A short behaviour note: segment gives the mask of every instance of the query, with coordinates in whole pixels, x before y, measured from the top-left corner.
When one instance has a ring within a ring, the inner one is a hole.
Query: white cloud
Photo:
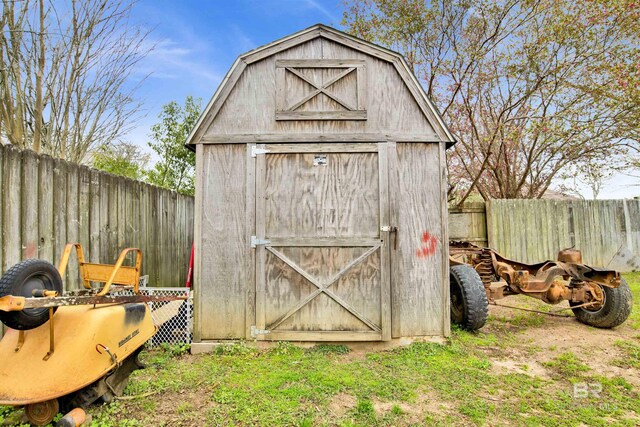
[[[195,48],[186,48],[187,44],[183,42],[181,43],[169,38],[164,38],[155,40],[151,39],[146,42],[151,49],[149,53],[138,66],[136,71],[141,74],[148,75],[152,78],[161,79],[181,79],[190,78],[204,79],[206,84],[217,84],[222,80],[222,76],[214,71],[214,66],[203,59],[203,52]]]
[[[315,0],[306,0],[306,4],[309,8],[318,10],[320,12],[326,17],[330,19],[331,23],[335,24],[339,23],[340,19],[333,14],[326,8]]]

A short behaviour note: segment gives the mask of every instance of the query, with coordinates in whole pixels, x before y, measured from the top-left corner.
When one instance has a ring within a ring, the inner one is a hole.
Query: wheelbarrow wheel
[[[29,259],[12,266],[0,279],[0,297],[8,295],[32,297],[33,290],[44,289],[61,293],[63,288],[62,280],[58,271],[52,264],[43,260]],[[0,310],[0,321],[10,328],[20,330],[26,330],[33,329],[45,323],[49,319],[48,308],[30,308],[19,311],[4,312]]]
[[[451,303],[450,308],[451,318],[451,322],[458,325],[463,329],[470,331],[475,331],[483,327],[486,322],[488,315],[488,302],[484,286],[480,277],[475,269],[469,265],[464,264],[454,266],[450,268],[450,295]]]
[[[50,423],[58,413],[59,409],[59,404],[57,399],[53,399],[47,401],[30,404],[25,406],[25,415],[30,423],[37,426],[44,426]]]

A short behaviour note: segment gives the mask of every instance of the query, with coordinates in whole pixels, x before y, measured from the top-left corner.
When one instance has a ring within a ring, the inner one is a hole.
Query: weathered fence
[[[487,232],[486,211],[484,202],[472,202],[466,203],[462,206],[449,207],[449,217],[448,221],[449,227],[449,236],[450,240],[467,241],[479,246],[487,246]]]
[[[558,200],[494,200],[487,203],[487,225],[489,246],[507,257],[524,262],[533,263],[555,258],[558,250],[573,247],[582,251],[583,261],[587,264],[598,267],[609,267],[624,271],[638,269],[637,260],[640,253],[640,200],[592,200],[588,201]]]
[[[123,178],[32,152],[0,144],[0,181],[2,190],[0,216],[0,265],[3,272],[22,258],[41,258],[57,264],[66,242],[80,242],[85,249],[85,258],[91,262],[114,263],[120,251],[127,247],[137,247],[143,250],[143,274],[149,275],[149,286],[167,287],[184,285],[193,236],[193,198],[143,183]],[[68,290],[78,287],[78,264],[73,254],[65,281]]]

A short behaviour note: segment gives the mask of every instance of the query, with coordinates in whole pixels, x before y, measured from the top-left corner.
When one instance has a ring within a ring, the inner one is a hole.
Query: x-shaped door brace
[[[268,329],[275,329],[317,296],[323,293],[327,295],[374,331],[380,332],[381,328],[371,321],[349,304],[331,290],[329,288],[341,278],[352,268],[360,263],[381,247],[379,244],[370,248],[361,255],[350,262],[332,278],[327,283],[323,284],[305,271],[285,255],[270,246],[266,246],[266,249],[293,269],[317,288],[304,299],[291,309],[283,316],[270,325]]]
[[[285,70],[288,71],[315,88],[312,92],[308,94],[300,100],[289,107],[287,110],[292,111],[298,108],[313,98],[321,93],[325,95],[341,105],[349,111],[354,111],[357,109],[333,93],[329,92],[327,89],[332,85],[357,69],[355,67],[347,68],[346,70],[322,84],[318,84],[306,76],[296,69],[291,67],[285,67]]]

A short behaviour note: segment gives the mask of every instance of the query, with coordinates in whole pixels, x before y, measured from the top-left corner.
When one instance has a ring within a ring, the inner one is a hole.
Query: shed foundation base
[[[410,345],[415,342],[429,342],[441,344],[446,344],[450,341],[445,337],[439,336],[422,336],[418,337],[405,337],[395,338],[389,341],[357,342],[313,342],[309,341],[297,342],[291,342],[291,344],[304,348],[309,348],[319,344],[324,344],[345,345],[355,351],[375,351],[386,350]],[[268,349],[278,345],[278,341],[256,341],[234,340],[206,340],[199,342],[193,342],[191,345],[191,354],[213,353],[217,347],[236,344],[241,342],[248,346],[254,347],[260,349]]]

